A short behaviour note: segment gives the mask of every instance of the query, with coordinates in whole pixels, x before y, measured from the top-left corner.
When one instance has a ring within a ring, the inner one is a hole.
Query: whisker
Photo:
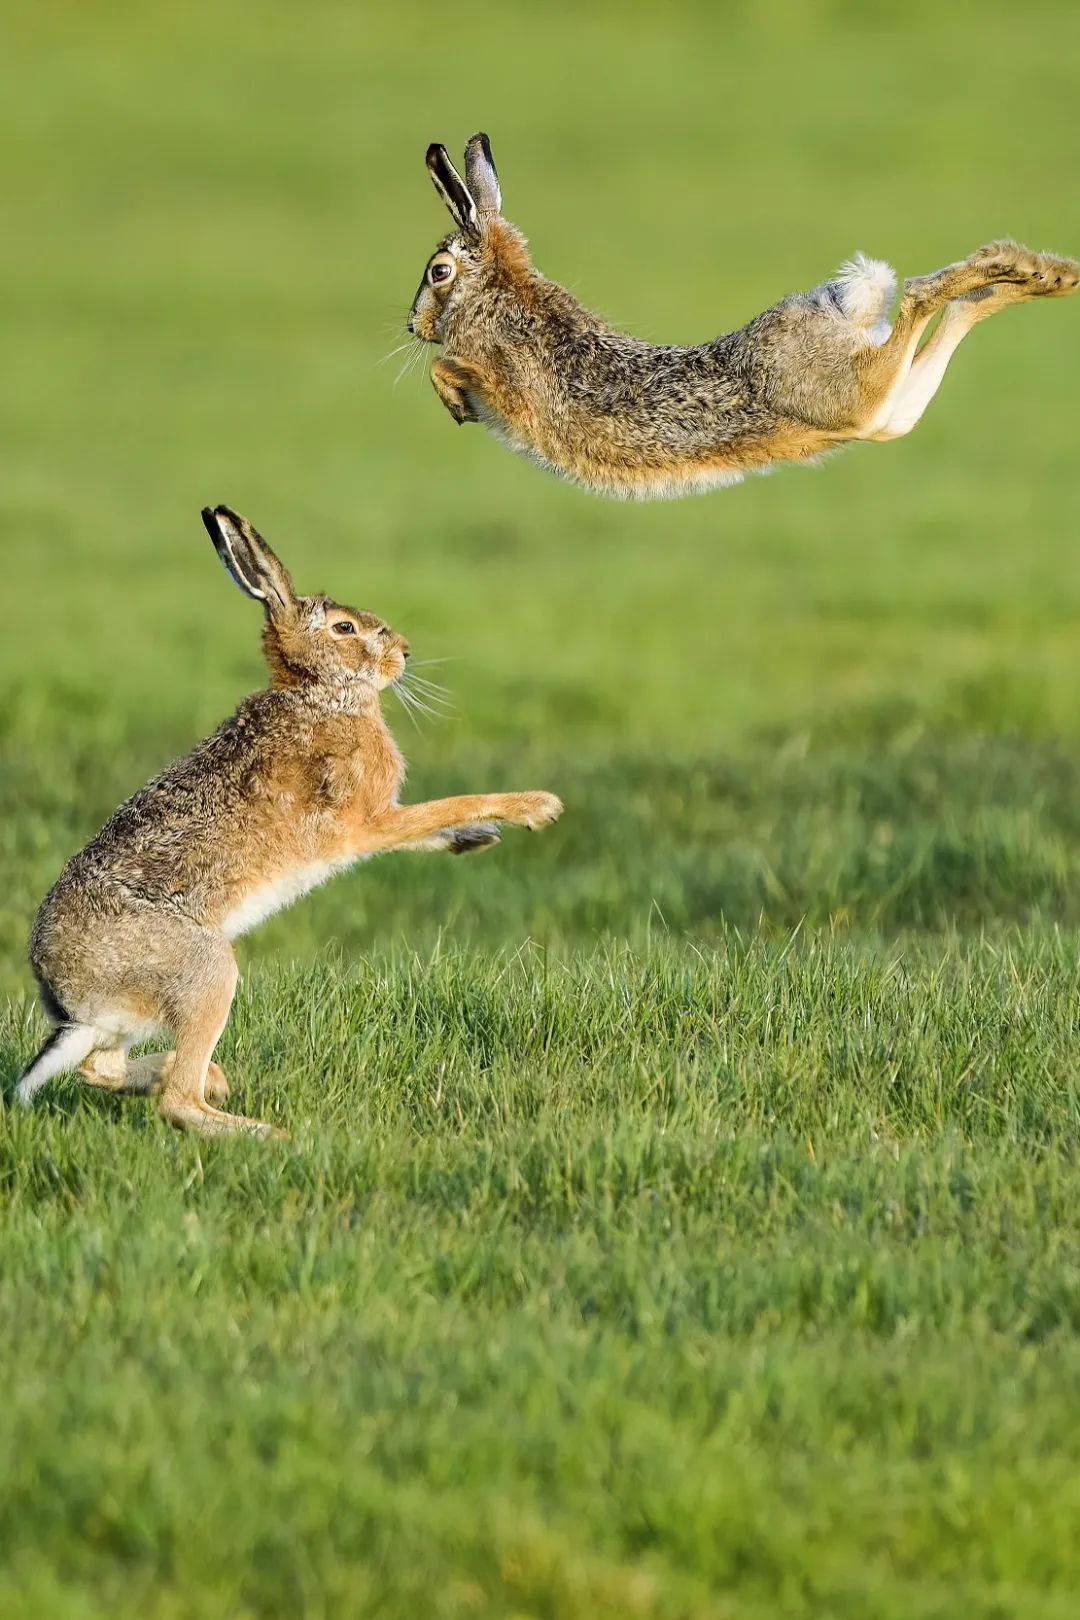
[[[414,709],[434,719],[445,718],[445,711],[435,707],[427,698],[402,683],[400,679],[397,685],[401,690],[403,696]]]
[[[406,350],[406,357],[398,371],[394,383],[395,388],[406,373],[416,361],[417,356],[422,346],[417,338],[410,336],[406,341],[390,351],[386,358],[388,360]]]
[[[410,672],[399,678],[415,696],[421,696],[428,700],[451,707],[451,697],[447,689],[425,681],[419,677],[414,677]]]
[[[386,364],[397,355],[413,346],[415,340],[410,337],[403,342],[390,349],[376,364],[380,366]]]
[[[417,675],[411,667],[406,672],[406,678],[410,683],[425,687],[437,691],[442,692],[446,691],[446,688],[424,676]]]
[[[442,703],[446,701],[437,694],[429,694],[422,690],[418,690],[406,674],[398,677],[397,685],[403,689],[414,703],[426,704],[430,702],[437,702]]]
[[[410,369],[413,363],[413,355],[410,353],[398,371],[395,377],[393,386],[396,388]]]
[[[456,706],[449,696],[440,691],[431,691],[414,686],[410,688],[412,695],[447,712],[452,712],[456,711]]]
[[[430,719],[441,718],[438,714],[413,694],[409,694],[407,698],[407,702],[415,712],[422,714]]]
[[[396,387],[409,372],[417,367],[423,355],[425,346],[420,340],[413,338],[411,342],[411,351],[395,377],[394,386]]]
[[[411,703],[400,689],[399,685],[395,683],[392,689],[399,702],[400,702],[414,728],[419,731],[420,728],[413,712]]]

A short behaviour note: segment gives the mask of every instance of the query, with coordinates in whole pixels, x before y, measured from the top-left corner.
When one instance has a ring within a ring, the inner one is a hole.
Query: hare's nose
[[[404,660],[407,662],[411,655],[411,648],[407,642],[402,642],[400,648],[400,650]]]

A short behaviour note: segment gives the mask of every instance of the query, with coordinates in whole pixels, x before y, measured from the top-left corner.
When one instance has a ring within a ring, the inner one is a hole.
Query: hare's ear
[[[463,232],[475,233],[478,223],[478,211],[472,196],[450,159],[445,147],[434,142],[427,150],[426,163],[436,189],[443,199],[454,221]]]
[[[481,217],[497,215],[501,212],[501,189],[488,138],[485,133],[479,132],[470,138],[465,149],[465,169],[467,185]]]
[[[202,519],[222,562],[236,584],[250,597],[262,601],[268,615],[275,617],[295,612],[297,601],[290,575],[271,549],[247,520],[223,504],[212,509],[207,507],[202,510]]]

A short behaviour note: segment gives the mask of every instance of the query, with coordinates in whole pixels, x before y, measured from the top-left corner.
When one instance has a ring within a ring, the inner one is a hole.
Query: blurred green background
[[[396,712],[414,797],[473,788],[552,787],[568,804],[558,828],[467,861],[385,860],[337,880],[241,943],[245,984],[221,1052],[242,1105],[294,1129],[282,1156],[171,1137],[147,1110],[57,1085],[32,1116],[0,1115],[3,1377],[0,1607],[25,1615],[638,1615],[1063,1616],[1075,1612],[1080,1272],[1076,965],[1080,908],[1078,300],[1004,313],[965,342],[917,432],[674,505],[620,506],[550,480],[442,411],[421,367],[397,379],[407,306],[446,217],[423,168],[426,143],[490,132],[509,214],[545,269],[614,322],[652,339],[702,339],[825,277],[856,248],[924,273],[999,235],[1078,252],[1080,12],[1069,4],[650,4],[81,4],[3,8],[1,308],[0,1051],[5,1092],[41,1035],[22,953],[33,910],[62,864],[125,795],[217,722],[261,678],[257,613],[226,582],[197,517],[205,501],[248,512],[308,588],[385,613],[452,691],[458,715],[417,732]]]

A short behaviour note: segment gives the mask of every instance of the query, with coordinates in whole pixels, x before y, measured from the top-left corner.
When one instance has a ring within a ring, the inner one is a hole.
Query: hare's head
[[[499,328],[501,313],[520,304],[522,288],[534,274],[523,235],[501,216],[501,191],[487,136],[479,132],[468,141],[465,152],[465,180],[460,177],[444,146],[435,143],[428,148],[426,162],[434,184],[450,213],[456,229],[441,240],[428,262],[406,323],[410,333],[424,341],[461,344],[467,332],[474,334]]]
[[[409,653],[408,643],[376,615],[349,607],[324,595],[301,596],[296,593],[289,572],[249,522],[227,507],[203,508],[203,522],[228,573],[244,593],[262,603],[264,610],[263,648],[275,687],[308,685],[363,686],[377,692],[402,676]]]

